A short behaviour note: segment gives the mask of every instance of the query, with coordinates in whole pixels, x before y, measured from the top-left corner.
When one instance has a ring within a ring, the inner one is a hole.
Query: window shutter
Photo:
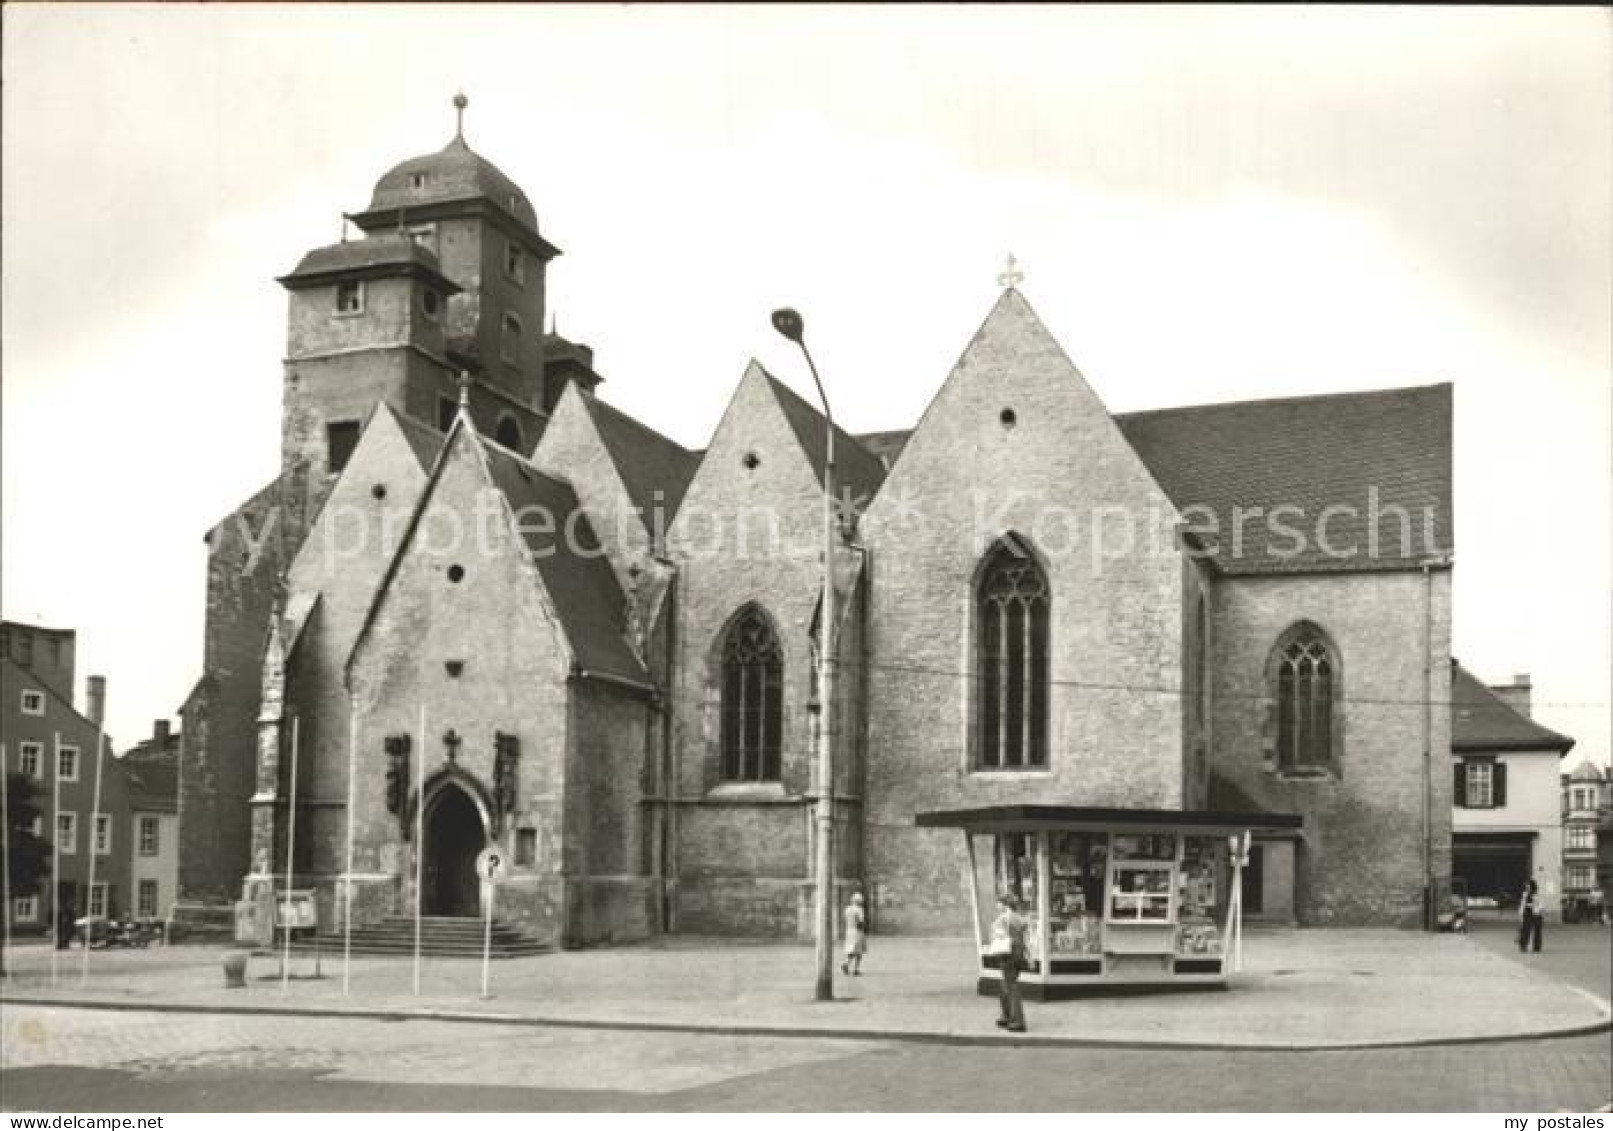
[[[1463,761],[1457,761],[1454,765],[1454,782],[1453,799],[1455,807],[1467,808],[1465,771],[1466,765]]]
[[[1506,788],[1506,773],[1507,767],[1505,763],[1498,761],[1493,765],[1493,807],[1499,808],[1507,805]]]

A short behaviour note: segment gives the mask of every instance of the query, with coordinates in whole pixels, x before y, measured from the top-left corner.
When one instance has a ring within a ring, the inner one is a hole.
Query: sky
[[[467,93],[466,138],[526,189],[545,237],[565,251],[549,268],[550,305],[562,334],[593,345],[605,398],[690,447],[703,447],[750,357],[810,395],[799,356],[768,327],[774,306],[800,308],[838,418],[853,432],[911,427],[994,301],[1005,255],[1019,259],[1023,293],[1112,411],[1452,381],[1455,387],[1455,655],[1490,683],[1531,673],[1539,719],[1579,740],[1569,759],[1608,763],[1613,649],[1613,399],[1613,18],[1607,9],[1138,7],[274,6],[11,5],[3,26],[3,303],[0,608],[8,618],[78,629],[81,672],[109,675],[109,727],[121,750],[177,709],[201,673],[206,530],[276,474],[286,295],[274,282],[309,248],[336,241],[383,171],[452,137],[454,92]]]

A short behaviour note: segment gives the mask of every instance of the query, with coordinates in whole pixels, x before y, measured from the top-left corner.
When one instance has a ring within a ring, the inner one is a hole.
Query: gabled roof
[[[836,496],[844,498],[848,492],[861,511],[877,491],[885,476],[885,468],[879,458],[867,450],[850,435],[835,426]],[[759,366],[821,484],[823,480],[826,451],[826,423],[822,414],[779,380]]]
[[[1601,783],[1605,780],[1603,772],[1586,758],[1581,761],[1569,776],[1569,781]]]
[[[1453,547],[1451,464],[1451,385],[1208,405],[1117,415],[1116,422],[1191,527],[1206,521],[1201,507],[1215,516],[1217,533],[1208,541],[1220,548],[1211,557],[1224,574],[1344,570],[1405,569]],[[1298,552],[1288,553],[1296,539],[1267,525],[1275,507],[1298,507],[1302,515],[1278,521],[1306,533]],[[1255,516],[1244,524],[1241,552],[1233,554],[1234,508]],[[1370,555],[1370,512],[1375,498],[1379,516],[1379,553]],[[1316,533],[1329,507],[1338,508],[1326,517],[1325,540],[1337,551],[1355,550],[1348,557],[1329,554]],[[1397,506],[1410,516],[1411,539],[1403,539]],[[1432,515],[1432,545],[1424,545],[1424,513]]]
[[[654,530],[654,512],[657,506],[656,491],[661,493],[662,528],[669,526],[678,509],[699,464],[698,456],[618,409],[603,402],[579,386],[577,390],[593,421],[633,505],[649,529]]]
[[[170,734],[167,748],[159,750],[153,739],[147,739],[132,748],[117,760],[128,782],[131,808],[142,811],[178,812],[178,762],[180,735],[176,732]]]
[[[649,675],[626,641],[625,598],[570,485],[546,475],[530,463],[481,436],[474,437],[484,452],[490,476],[517,516],[540,514],[553,515],[553,523],[517,522],[517,531],[526,543],[579,664],[588,674],[613,677],[648,686]]]
[[[1454,750],[1472,752],[1491,751],[1554,750],[1565,755],[1576,741],[1542,726],[1516,710],[1453,659],[1451,692],[1452,728],[1452,746]]]
[[[71,700],[38,676],[35,672],[8,657],[0,656],[0,670],[9,671],[20,677],[29,690],[36,690],[44,694],[48,700],[69,714],[74,721],[91,730],[97,730],[97,724],[78,710]],[[102,730],[102,748],[105,753],[112,754],[112,740]]]
[[[442,449],[445,433],[402,412],[393,411],[390,406],[386,406],[393,416],[422,469],[429,473]]]

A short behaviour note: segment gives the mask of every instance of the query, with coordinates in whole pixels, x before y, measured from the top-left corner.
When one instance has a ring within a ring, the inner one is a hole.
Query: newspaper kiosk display
[[[969,860],[969,886],[981,955],[976,978],[982,992],[995,993],[1000,974],[984,950],[999,893],[1013,893],[1024,909],[1028,968],[1022,975],[1022,988],[1033,997],[1047,998],[1107,984],[1222,985],[1237,968],[1241,933],[1240,874],[1252,830],[1299,829],[1302,820],[1296,815],[1194,811],[1089,809],[1045,806],[1003,806],[994,808],[919,814],[919,826],[958,828],[964,832]]]

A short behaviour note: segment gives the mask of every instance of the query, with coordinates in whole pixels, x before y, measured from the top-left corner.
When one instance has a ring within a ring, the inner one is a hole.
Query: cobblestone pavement
[[[1370,1051],[1270,1052],[969,1048],[877,1042],[531,1028],[442,1022],[223,1015],[175,1015],[8,1005],[4,1008],[0,1072],[5,1108],[48,1111],[137,1110],[886,1110],[1575,1111],[1608,1105],[1613,1061],[1605,1034],[1582,1038]]]

